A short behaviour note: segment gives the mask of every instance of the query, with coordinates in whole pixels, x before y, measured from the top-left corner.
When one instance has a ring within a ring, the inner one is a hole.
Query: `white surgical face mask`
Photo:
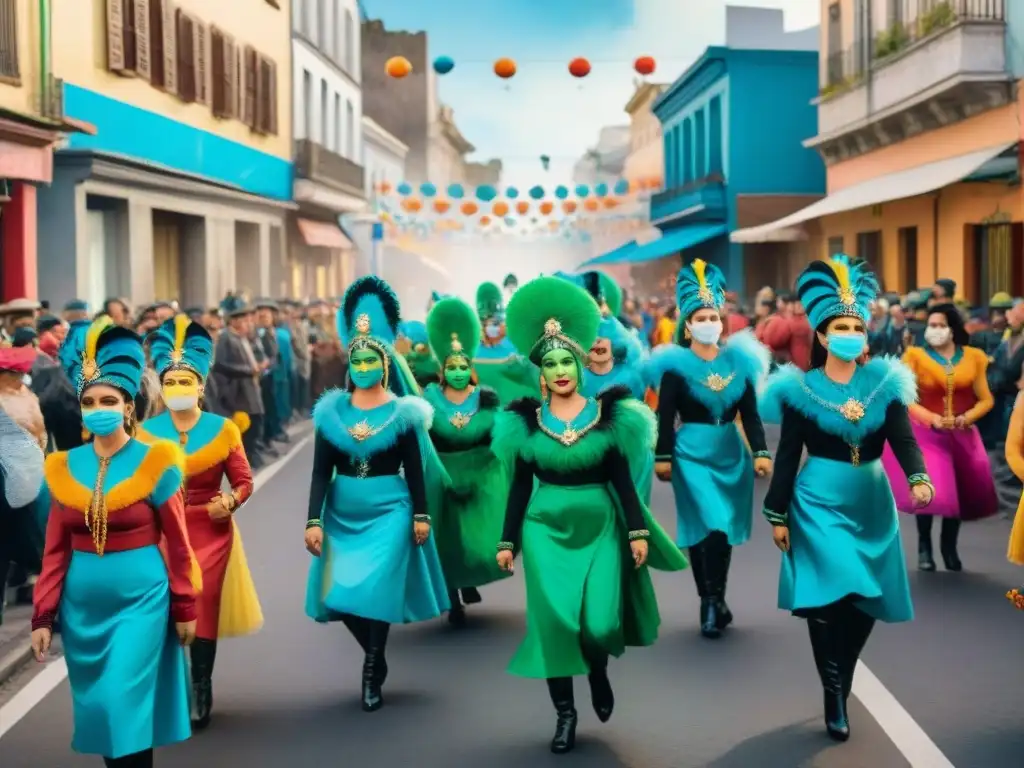
[[[23,383],[26,387],[31,387],[32,378],[29,374],[25,374],[22,379]]]
[[[929,326],[924,333],[925,340],[931,347],[941,347],[949,342],[951,335],[951,329],[947,327],[937,327]]]
[[[488,338],[496,338],[500,335],[501,329],[499,324],[493,323],[488,323],[485,328],[485,332]]]
[[[178,396],[163,397],[166,406],[172,411],[186,411],[195,408],[198,404],[198,395],[176,395]]]
[[[701,344],[710,345],[716,344],[720,339],[723,332],[723,325],[720,320],[711,322],[700,322],[687,324],[687,327],[693,339]]]

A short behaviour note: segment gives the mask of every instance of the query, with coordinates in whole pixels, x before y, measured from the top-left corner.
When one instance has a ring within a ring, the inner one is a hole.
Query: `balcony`
[[[726,184],[724,177],[718,173],[654,194],[651,199],[650,210],[651,221],[656,224],[663,221],[676,218],[696,222],[709,222],[724,221],[727,215],[725,190]]]
[[[297,140],[295,144],[295,172],[297,177],[322,184],[340,192],[361,198],[365,197],[364,176],[364,168],[356,163],[309,140]]]
[[[1007,27],[1004,0],[949,0],[933,5],[930,10],[905,23],[898,23],[877,34],[870,42],[828,57],[825,82],[818,103],[819,135],[804,143],[819,150],[827,162],[840,161],[1003,105],[1013,100],[1013,77],[1006,58]]]

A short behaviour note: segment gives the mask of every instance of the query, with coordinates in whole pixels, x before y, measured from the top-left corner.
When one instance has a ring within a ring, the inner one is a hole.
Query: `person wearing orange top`
[[[1024,391],[1017,396],[1013,410],[1005,442],[1005,454],[1007,463],[1017,478],[1024,481]],[[1010,537],[1007,557],[1009,561],[1017,565],[1024,565],[1024,496],[1018,506]]]
[[[956,546],[961,522],[989,517],[996,513],[998,505],[990,464],[976,422],[992,409],[994,402],[985,377],[989,360],[983,351],[969,346],[962,316],[953,304],[933,305],[929,310],[923,346],[907,348],[903,360],[915,373],[918,383],[918,402],[909,407],[914,434],[924,454],[928,473],[935,486],[935,501],[925,509],[915,508],[902,480],[903,476],[894,455],[888,450],[883,457],[899,510],[917,515],[919,539],[919,568],[923,571],[935,571],[932,545],[933,517],[941,517],[940,551],[946,570],[963,570]]]

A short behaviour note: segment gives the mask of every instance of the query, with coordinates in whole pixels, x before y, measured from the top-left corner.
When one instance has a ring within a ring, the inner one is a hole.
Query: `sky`
[[[547,186],[570,182],[573,163],[595,144],[601,126],[629,124],[624,108],[634,90],[633,60],[640,55],[654,56],[658,66],[651,82],[672,82],[709,46],[725,43],[725,0],[434,0],[361,0],[368,17],[382,19],[390,30],[427,31],[431,58],[444,55],[455,60],[455,70],[440,78],[440,100],[453,108],[457,126],[477,150],[470,160],[503,159],[503,183],[528,188],[536,184]],[[731,4],[784,9],[787,30],[802,29],[820,23],[820,0],[739,0]],[[519,72],[508,82],[493,75],[493,61],[503,56],[516,60]],[[581,81],[568,75],[568,62],[577,56],[591,60],[592,73]],[[548,172],[543,171],[540,155],[552,158]]]

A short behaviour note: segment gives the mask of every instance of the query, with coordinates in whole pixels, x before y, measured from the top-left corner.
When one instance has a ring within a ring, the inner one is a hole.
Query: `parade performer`
[[[778,606],[807,621],[813,653],[824,693],[825,725],[833,740],[847,741],[850,731],[847,707],[857,661],[877,620],[889,623],[912,620],[913,610],[893,493],[880,460],[884,444],[889,442],[905,473],[902,483],[910,485],[910,495],[924,507],[935,495],[910,425],[908,407],[916,398],[913,373],[895,358],[880,357],[858,365],[866,350],[869,307],[878,290],[876,279],[866,266],[840,255],[810,264],[798,279],[797,290],[815,333],[810,369],[806,374],[793,365],[784,365],[768,381],[760,401],[765,420],[782,423],[772,482],[764,502],[763,516],[773,525],[773,539],[782,553]],[[809,456],[801,468],[803,449]]]
[[[339,335],[348,348],[350,391],[332,390],[324,394],[314,408],[315,448],[305,536],[306,548],[313,556],[306,593],[306,614],[318,622],[343,621],[365,652],[362,674],[362,708],[370,713],[383,705],[382,689],[387,673],[385,650],[390,624],[429,620],[450,609],[446,587],[430,524],[447,484],[447,476],[428,437],[433,411],[426,401],[415,395],[416,386],[407,367],[393,348],[400,321],[398,298],[384,281],[369,275],[354,282],[347,291],[337,316]]]
[[[506,329],[503,318],[502,290],[493,283],[484,283],[478,287],[476,298],[477,311],[482,330],[481,345],[472,364],[480,384],[494,389],[503,406],[520,397],[536,397],[538,372],[529,362],[516,352],[515,348],[506,336]]]
[[[168,409],[143,423],[137,436],[141,441],[167,440],[181,445],[185,453],[185,478],[183,486],[186,527],[203,575],[203,592],[199,597],[196,636],[190,650],[193,693],[193,725],[200,730],[209,724],[213,704],[212,679],[218,639],[252,634],[262,626],[262,614],[234,516],[253,492],[253,475],[242,444],[242,429],[233,421],[201,409],[204,387],[212,365],[213,343],[208,331],[182,313],[167,321],[149,335],[151,358],[162,382],[162,399]],[[231,492],[220,490],[226,477]],[[241,427],[247,427],[246,418],[240,414]]]
[[[648,566],[664,570],[682,570],[688,563],[639,498],[631,473],[631,461],[641,461],[655,448],[655,416],[623,388],[612,388],[596,398],[585,398],[579,390],[588,350],[596,338],[600,321],[599,309],[587,292],[556,277],[541,277],[519,288],[510,303],[507,320],[512,344],[541,370],[543,400],[529,398],[514,402],[497,420],[492,447],[512,473],[512,483],[497,560],[503,569],[512,572],[514,553],[522,551],[526,584],[526,636],[508,668],[518,676],[546,679],[558,719],[550,750],[562,754],[574,748],[577,722],[572,677],[585,674],[589,677],[592,705],[602,723],[611,717],[615,699],[607,674],[608,656],[620,656],[627,646],[653,645],[661,622]]]
[[[439,363],[430,350],[426,324],[418,321],[403,321],[399,330],[399,337],[396,343],[396,349],[405,359],[418,385],[422,389],[429,385],[438,381],[441,369]]]
[[[1005,441],[1005,453],[1008,466],[1019,480],[1024,481],[1024,393],[1017,395]],[[1009,561],[1017,565],[1024,565],[1024,497],[1022,497],[1017,509],[1010,536],[1007,557]],[[1024,590],[1014,589],[1007,593],[1007,597],[1020,609],[1024,610]]]
[[[104,756],[107,766],[152,767],[153,749],[190,738],[187,672],[181,646],[191,644],[196,632],[196,596],[202,579],[189,543],[181,488],[183,455],[177,445],[164,441],[147,444],[134,439],[136,405],[145,359],[140,337],[103,316],[91,326],[76,354],[61,355],[71,363],[68,372],[79,393],[84,427],[92,436],[91,443],[46,457],[45,476],[52,503],[47,527],[42,572],[35,587],[32,644],[37,660],[43,660],[50,646],[53,623],[59,609],[63,648],[74,705],[74,751]]]
[[[650,360],[651,380],[660,383],[658,410],[659,427],[655,469],[661,480],[671,480],[676,506],[677,546],[687,548],[700,601],[700,630],[704,637],[717,639],[734,618],[724,598],[733,549],[751,538],[754,477],[770,474],[772,465],[758,408],[756,392],[765,379],[770,365],[770,353],[748,330],[735,333],[720,347],[723,330],[722,309],[725,302],[724,274],[715,266],[698,259],[680,270],[676,283],[677,306],[685,328],[680,343],[656,347]],[[742,424],[746,442],[737,425],[737,417]]]
[[[999,510],[990,463],[976,423],[993,408],[994,401],[987,383],[988,358],[982,350],[967,345],[969,340],[960,312],[951,304],[938,304],[929,308],[923,346],[907,348],[902,360],[917,377],[917,402],[909,407],[914,435],[923,452],[928,473],[936,487],[936,502],[925,509],[915,507],[914,500],[901,483],[900,464],[890,450],[884,457],[885,467],[891,479],[898,509],[915,514],[919,537],[918,564],[922,571],[935,571],[932,543],[932,527],[935,516],[941,518],[940,551],[946,570],[962,571],[957,545],[961,522],[989,517]]]
[[[509,487],[507,473],[490,448],[493,426],[500,404],[493,390],[475,385],[471,362],[480,343],[480,327],[474,310],[460,299],[452,297],[439,300],[428,314],[426,327],[433,356],[443,364],[442,380],[428,385],[422,394],[436,414],[429,434],[451,480],[434,531],[452,606],[448,619],[454,624],[462,624],[466,618],[463,604],[480,603],[478,588],[507,576],[497,565],[493,556],[493,543],[501,537],[504,509]]]
[[[645,377],[645,351],[641,343],[618,319],[622,306],[622,289],[606,274],[592,270],[580,276],[579,282],[597,302],[601,312],[601,320],[597,338],[589,352],[588,364],[581,391],[584,396],[593,397],[614,386],[625,386],[635,398],[643,400],[647,389]]]

